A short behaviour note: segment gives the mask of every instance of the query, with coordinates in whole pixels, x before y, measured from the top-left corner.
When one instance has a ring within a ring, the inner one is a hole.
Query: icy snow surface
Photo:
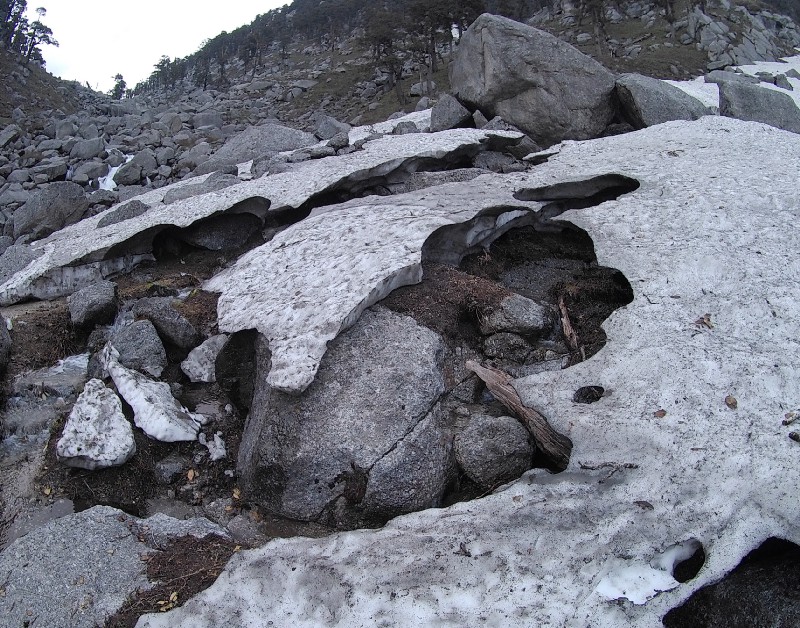
[[[289,171],[248,181],[220,190],[166,204],[162,200],[170,189],[201,183],[207,176],[195,177],[134,197],[151,208],[141,216],[102,227],[97,225],[109,212],[104,212],[68,227],[30,245],[40,256],[0,286],[0,304],[11,304],[31,297],[47,299],[65,295],[97,279],[97,269],[91,273],[81,268],[61,268],[77,262],[86,263],[100,261],[110,248],[154,227],[174,225],[182,228],[214,214],[228,210],[238,203],[258,196],[269,200],[271,211],[298,207],[314,196],[332,188],[348,179],[361,180],[415,170],[419,162],[428,159],[443,159],[452,154],[477,153],[492,141],[511,144],[522,136],[518,133],[469,129],[457,129],[431,134],[423,133],[398,136],[386,136],[366,143],[363,149],[346,155],[306,161],[295,165]]]
[[[800,542],[799,449],[781,423],[784,413],[799,406],[800,260],[796,254],[796,227],[800,214],[797,166],[800,161],[800,136],[759,124],[709,116],[695,122],[674,122],[615,137],[563,144],[549,162],[523,174],[496,178],[499,183],[515,177],[516,188],[534,187],[610,173],[635,177],[642,187],[616,200],[562,215],[592,236],[600,264],[620,269],[631,283],[636,298],[606,320],[607,345],[591,359],[565,370],[540,374],[514,382],[524,402],[539,409],[575,443],[570,467],[558,476],[536,469],[487,498],[399,517],[382,529],[348,532],[321,539],[282,539],[236,555],[214,585],[177,610],[141,618],[138,627],[286,626],[471,625],[513,626],[661,626],[661,616],[703,585],[717,580],[770,535]],[[708,557],[697,577],[640,605],[607,599],[596,587],[626,564],[657,567],[664,551],[690,539],[700,540]],[[573,392],[584,385],[601,385],[610,393],[591,406],[572,403]],[[463,197],[454,190],[451,203],[463,204],[475,190],[467,189]],[[725,405],[728,394],[739,400],[737,410]]]

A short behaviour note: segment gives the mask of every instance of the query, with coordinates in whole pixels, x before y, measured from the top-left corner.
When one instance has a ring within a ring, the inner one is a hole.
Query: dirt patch
[[[474,275],[499,282],[508,289],[539,302],[548,303],[557,308],[562,299],[578,339],[578,352],[571,358],[572,363],[592,356],[605,344],[606,336],[601,326],[604,320],[615,310],[633,301],[633,290],[624,275],[615,269],[598,265],[592,241],[586,232],[568,223],[555,221],[544,227],[527,226],[509,231],[492,244],[488,254],[469,256],[462,261],[461,269]]]
[[[12,320],[11,338],[12,342],[11,356],[6,375],[7,379],[24,372],[54,365],[61,359],[84,351],[88,332],[74,328],[71,321],[66,299],[60,299],[48,302],[34,302],[2,309],[3,316]]]
[[[166,443],[150,439],[139,429],[134,427],[136,453],[125,465],[92,471],[68,467],[59,462],[55,453],[55,446],[62,433],[66,415],[55,425],[48,445],[44,473],[38,480],[42,491],[54,498],[65,497],[73,501],[77,511],[97,505],[113,506],[137,517],[148,516],[148,499],[177,499],[191,505],[200,505],[232,494],[235,487],[235,480],[229,472],[234,466],[243,429],[244,417],[234,411],[224,417],[216,416],[202,431],[212,434],[219,432],[225,443],[227,454],[221,461],[211,461],[206,448],[196,441],[188,442]],[[219,409],[228,403],[227,397],[216,384],[184,384],[179,400],[191,410],[201,412],[205,409]],[[172,478],[159,477],[155,470],[157,463],[169,457],[184,461],[182,470]],[[123,399],[123,411],[133,423],[133,412]]]
[[[423,267],[423,282],[412,286],[403,287],[392,292],[381,304],[393,311],[411,316],[420,324],[437,332],[453,345],[467,344],[476,345],[479,337],[478,318],[480,312],[496,307],[504,297],[511,296],[512,292],[494,282],[463,272],[455,268],[441,264],[425,263]]]
[[[140,616],[147,613],[164,612],[180,606],[193,596],[213,584],[231,557],[240,548],[235,543],[215,535],[210,535],[203,538],[187,536],[176,539],[166,548],[146,556],[148,580],[156,585],[151,588],[134,594],[115,615],[111,616],[105,623],[105,628],[131,628],[135,626]]]

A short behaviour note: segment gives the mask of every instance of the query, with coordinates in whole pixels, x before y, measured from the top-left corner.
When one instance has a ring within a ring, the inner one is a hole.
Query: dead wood
[[[545,417],[537,411],[524,405],[511,383],[513,378],[503,371],[490,367],[484,367],[471,360],[466,362],[466,368],[476,374],[485,384],[494,397],[514,414],[532,435],[538,448],[552,463],[557,470],[561,471],[567,468],[573,444],[570,439],[552,428]]]

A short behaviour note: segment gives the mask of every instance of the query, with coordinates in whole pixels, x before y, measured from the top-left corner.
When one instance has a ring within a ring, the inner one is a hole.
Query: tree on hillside
[[[110,90],[109,95],[112,99],[121,100],[126,93],[127,84],[123,77],[121,73],[117,73],[113,78],[115,81],[114,87]]]
[[[39,61],[43,60],[39,48],[40,44],[57,46],[58,48],[59,44],[54,38],[52,29],[44,24],[41,20],[46,14],[46,10],[43,6],[36,9],[39,18],[30,24],[26,34],[27,39],[25,52],[24,54],[26,62],[32,59]]]

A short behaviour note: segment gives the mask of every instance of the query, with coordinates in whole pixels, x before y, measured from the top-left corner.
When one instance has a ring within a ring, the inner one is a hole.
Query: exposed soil
[[[11,337],[12,341],[11,356],[6,375],[6,380],[23,372],[51,366],[67,356],[81,353],[85,348],[88,331],[74,328],[71,322],[66,298],[47,302],[36,302],[13,306],[2,310],[3,315],[12,321]]]
[[[187,536],[176,539],[167,547],[146,556],[148,580],[155,584],[152,588],[135,593],[115,615],[111,616],[105,623],[105,628],[133,628],[142,614],[157,612],[164,612],[180,606],[193,596],[211,586],[224,568],[230,558],[240,547],[234,543],[215,535],[210,535],[203,538]]]
[[[604,320],[615,310],[633,301],[633,291],[627,279],[617,270],[598,265],[591,238],[582,230],[566,222],[553,221],[546,228],[527,226],[512,230],[493,243],[488,254],[472,255],[463,260],[460,268],[474,275],[499,282],[510,290],[537,301],[549,303],[555,308],[563,298],[571,324],[577,333],[579,350],[572,358],[572,363],[591,357],[605,345],[606,336],[601,326]]]
[[[397,289],[380,303],[387,308],[412,317],[419,323],[437,332],[454,347],[463,344],[476,348],[480,343],[480,333],[478,329],[478,317],[481,312],[497,307],[502,299],[514,294],[499,284],[442,264],[425,263],[423,283]]]

